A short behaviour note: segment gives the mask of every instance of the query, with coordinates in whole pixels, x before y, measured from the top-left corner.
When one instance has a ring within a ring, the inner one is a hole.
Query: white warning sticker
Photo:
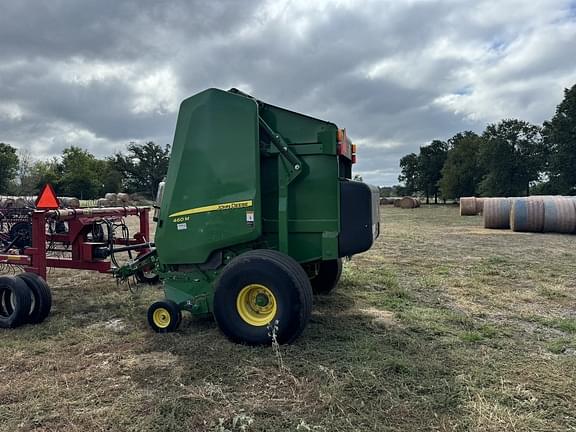
[[[187,230],[187,224],[185,223],[178,223],[177,226],[177,230]]]
[[[254,211],[247,211],[246,214],[246,223],[249,225],[253,225],[254,223]]]

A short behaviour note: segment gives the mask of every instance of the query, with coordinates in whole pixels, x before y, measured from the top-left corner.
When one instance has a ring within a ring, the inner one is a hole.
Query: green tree
[[[392,196],[392,192],[394,191],[394,187],[392,186],[379,186],[379,196],[382,197],[388,197]]]
[[[98,175],[98,167],[99,161],[91,154],[87,150],[72,146],[63,150],[62,160],[59,165],[59,170],[61,173],[61,178],[59,182],[59,193],[64,195],[77,197],[81,199],[93,199],[98,197],[101,192],[103,187],[102,180]]]
[[[104,196],[106,193],[110,192],[114,193],[122,191],[122,175],[116,168],[112,157],[102,160],[96,160],[95,167],[96,176],[99,180],[99,192],[98,196]]]
[[[127,146],[128,154],[117,153],[112,160],[113,165],[115,170],[122,174],[123,180],[123,185],[126,191],[131,192],[140,192],[152,199],[155,195],[159,184],[167,173],[170,153],[170,145],[162,147],[152,142],[145,143],[147,144],[139,145],[135,143],[131,143]]]
[[[546,167],[546,153],[542,138],[540,127],[521,120],[511,119],[505,119],[496,124],[489,124],[483,134],[484,143],[481,147],[480,154],[480,162],[486,173],[480,185],[480,192],[486,196],[506,196],[529,195],[531,182],[537,181]]]
[[[469,131],[457,134],[447,141],[449,148],[446,161],[442,170],[442,177],[439,184],[442,197],[446,199],[453,199],[465,196],[473,196],[478,194],[478,189],[483,173],[479,160],[479,153],[482,141],[482,138],[473,132]]]
[[[418,190],[419,166],[418,157],[415,153],[411,153],[401,158],[400,163],[401,173],[398,178],[399,181],[404,183],[404,187],[401,191],[406,195],[411,195],[415,194]]]
[[[447,158],[448,146],[446,142],[438,140],[434,140],[430,145],[420,147],[420,153],[418,157],[418,189],[424,193],[426,197],[426,203],[429,204],[429,198],[433,196],[436,204],[439,191],[439,182],[442,176],[442,169]]]
[[[0,194],[7,194],[11,191],[12,183],[16,176],[19,162],[16,149],[8,144],[0,143]]]
[[[544,122],[543,132],[544,140],[550,153],[549,160],[549,182],[550,186],[549,191],[562,194],[576,195],[576,84],[570,89],[564,89],[564,100],[557,106],[555,114],[551,121]]]
[[[58,195],[60,192],[61,169],[59,161],[56,157],[46,161],[38,161],[33,164],[31,170],[31,181],[33,193],[38,193],[46,183],[50,183]]]
[[[35,188],[34,179],[32,175],[33,163],[31,156],[29,152],[21,149],[18,153],[18,159],[19,159],[16,177],[17,177],[17,183],[15,187],[15,191],[17,195],[26,195],[24,196],[32,195],[36,192]]]

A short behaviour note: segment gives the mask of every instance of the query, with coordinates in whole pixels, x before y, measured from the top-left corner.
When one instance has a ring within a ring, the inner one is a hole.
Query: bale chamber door
[[[215,89],[209,89],[185,100],[180,108],[156,236],[156,244],[161,264],[184,264],[205,262],[213,251],[258,239],[261,233],[260,200],[260,178],[258,116],[258,105],[253,99]]]

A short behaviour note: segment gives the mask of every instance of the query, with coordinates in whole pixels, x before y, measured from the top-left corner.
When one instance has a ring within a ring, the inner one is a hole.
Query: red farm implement
[[[48,268],[60,268],[97,271],[103,273],[113,273],[119,266],[116,257],[118,253],[127,253],[132,261],[149,255],[151,246],[149,234],[149,207],[131,207],[61,209],[43,210],[31,208],[19,209],[0,209],[0,267],[16,269],[21,269],[25,272],[16,276],[0,276],[0,327],[14,327],[27,322],[39,322],[48,314],[51,302],[50,290],[45,282]],[[139,218],[138,231],[132,235],[125,221],[127,216],[135,216]],[[135,276],[141,281],[154,281],[155,275],[143,271]]]

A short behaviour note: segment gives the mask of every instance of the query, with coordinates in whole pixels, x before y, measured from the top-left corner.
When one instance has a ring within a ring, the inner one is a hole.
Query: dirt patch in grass
[[[211,319],[185,319],[178,333],[163,335],[151,333],[145,321],[146,307],[163,294],[157,286],[136,295],[107,276],[88,272],[52,270],[48,278],[54,294],[54,311],[45,323],[0,333],[0,431],[170,430],[175,431],[418,431],[559,431],[576,429],[576,289],[574,236],[514,233],[481,229],[481,217],[459,217],[457,208],[425,206],[414,211],[383,207],[381,238],[372,250],[346,263],[340,286],[332,295],[316,297],[312,321],[296,344],[275,349],[246,347],[227,342]]]

